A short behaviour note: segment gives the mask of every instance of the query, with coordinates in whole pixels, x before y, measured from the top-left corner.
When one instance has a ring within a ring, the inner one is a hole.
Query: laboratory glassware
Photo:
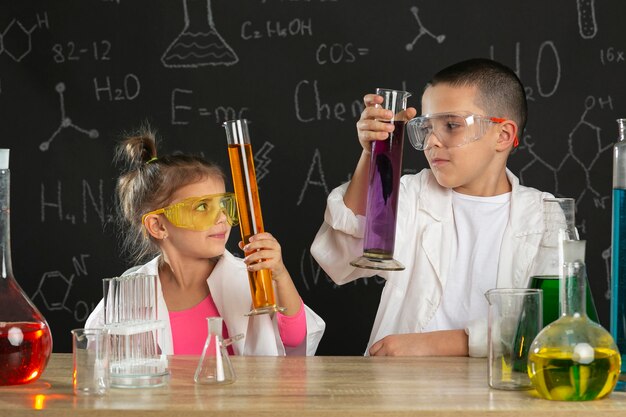
[[[158,319],[157,308],[157,275],[136,273],[103,280],[105,328],[108,332],[110,343],[110,379],[112,387],[128,388],[156,387],[165,385],[169,380],[170,375],[167,356],[163,354],[161,348],[158,344],[160,334],[166,325],[164,321]]]
[[[199,363],[194,376],[194,381],[199,384],[226,384],[233,383],[236,379],[234,368],[230,359],[227,347],[243,337],[242,333],[227,339],[223,339],[222,333],[223,325],[223,318],[219,317],[207,317],[208,334]]]
[[[612,249],[610,319],[610,330],[622,355],[622,374],[617,390],[626,392],[626,363],[624,355],[626,355],[626,139],[626,118],[617,119],[618,127],[618,139],[613,148],[613,187],[612,222]]]
[[[226,132],[228,147],[228,152],[239,217],[239,225],[244,245],[248,244],[251,236],[264,232],[264,228],[252,149],[248,127],[247,119],[239,119],[225,122],[223,126]],[[247,315],[253,315],[271,313],[285,310],[276,304],[271,270],[267,269],[256,271],[248,271],[249,282],[252,300],[253,308]],[[246,257],[252,252],[245,253]]]
[[[395,128],[385,140],[372,142],[370,161],[366,213],[366,221],[362,256],[353,260],[350,264],[355,267],[379,270],[401,270],[405,268],[394,256],[399,191],[402,172],[402,158],[405,127],[407,120],[406,111],[407,99],[411,96],[410,92],[377,88],[376,93],[384,98],[381,107],[392,112],[392,119],[383,121],[393,124]]]
[[[21,288],[15,279],[12,268],[10,241],[10,186],[9,149],[0,149],[0,328],[0,385],[13,385],[29,383],[38,379],[45,369],[52,351],[53,342],[50,329],[44,317]]]
[[[543,290],[543,324],[547,325],[559,318],[559,278],[563,270],[562,247],[563,240],[579,240],[579,234],[575,224],[575,200],[571,198],[544,198],[543,205],[544,228],[537,255],[532,269],[529,287]],[[586,285],[586,292],[587,314],[591,320],[598,322],[598,317],[590,287],[587,280]]]
[[[488,322],[488,365],[489,387],[506,390],[516,390],[531,389],[532,385],[527,372],[527,359],[530,344],[542,328],[542,290],[537,289],[511,288],[497,288],[486,291],[485,295],[489,303]]]
[[[528,359],[528,372],[534,387],[541,398],[563,401],[582,401],[600,399],[611,393],[616,385],[620,371],[621,358],[611,334],[598,324],[589,319],[586,313],[585,290],[585,240],[563,240],[564,261],[563,277],[560,281],[560,293],[561,317],[544,328],[532,342]]]

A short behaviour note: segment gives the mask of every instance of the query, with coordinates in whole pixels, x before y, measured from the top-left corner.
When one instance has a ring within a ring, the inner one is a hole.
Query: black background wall
[[[70,351],[70,329],[81,326],[102,295],[100,279],[120,274],[129,266],[120,255],[112,222],[116,168],[112,164],[113,149],[121,134],[147,121],[159,130],[161,154],[178,150],[203,154],[229,172],[224,131],[220,126],[225,119],[249,118],[266,228],[282,242],[285,261],[304,300],[328,322],[318,354],[361,354],[365,347],[382,287],[380,280],[372,278],[339,288],[334,285],[312,259],[308,249],[322,220],[327,192],[348,180],[360,151],[355,129],[362,96],[378,87],[405,89],[414,93],[409,103],[419,108],[422,87],[434,72],[449,64],[472,57],[492,57],[514,68],[526,86],[531,116],[520,147],[510,156],[510,167],[526,185],[577,199],[577,223],[583,238],[588,240],[588,268],[593,291],[603,324],[608,327],[608,294],[611,234],[611,145],[617,138],[616,117],[626,117],[625,2],[584,0],[505,2],[500,1],[398,0],[392,2],[344,0],[169,0],[79,0],[58,2],[28,1],[0,2],[0,147],[11,148],[13,268],[17,279],[51,324],[56,351]],[[425,158],[407,144],[403,169],[408,174],[426,167]],[[239,232],[234,230],[228,246],[234,253]],[[220,54],[205,54],[219,47]]]

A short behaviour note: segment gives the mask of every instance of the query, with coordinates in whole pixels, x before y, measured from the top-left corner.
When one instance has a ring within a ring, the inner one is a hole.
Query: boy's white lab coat
[[[367,349],[374,343],[388,335],[420,332],[434,315],[439,305],[448,277],[456,234],[453,215],[451,190],[440,186],[429,169],[424,169],[419,174],[403,176],[401,180],[394,257],[406,267],[403,271],[375,271],[352,267],[349,262],[362,255],[365,218],[354,214],[342,201],[348,184],[335,188],[329,195],[324,221],[311,247],[311,254],[336,284],[344,284],[360,277],[378,275],[386,279]],[[543,199],[553,196],[519,184],[517,177],[507,170],[507,177],[512,186],[509,220],[504,233],[499,255],[497,287],[527,287],[532,265],[543,233]],[[469,339],[469,352],[471,356],[487,356],[487,322],[486,318],[468,324],[465,330]]]
[[[265,314],[248,317],[244,315],[251,310],[251,299],[246,266],[242,260],[225,251],[207,281],[214,302],[227,327],[230,337],[240,333],[246,336],[232,345],[236,355],[266,355],[270,356],[295,355],[314,355],[325,328],[325,323],[318,315],[305,305],[307,329],[307,335],[301,345],[293,348],[285,347],[281,341],[275,318],[271,315]],[[165,329],[160,333],[159,344],[164,354],[173,354],[173,344],[168,312],[159,281],[157,279],[158,319],[166,322]],[[104,327],[104,306],[101,300],[87,320],[85,327],[90,328]],[[139,273],[158,275],[159,256],[144,265],[130,269],[124,274]]]

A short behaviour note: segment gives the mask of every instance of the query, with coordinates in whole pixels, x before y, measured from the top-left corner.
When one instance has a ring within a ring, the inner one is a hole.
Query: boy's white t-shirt
[[[453,212],[456,229],[456,247],[452,252],[450,273],[447,278],[440,304],[435,314],[422,331],[465,329],[470,322],[480,318],[487,319],[488,303],[484,295],[485,291],[496,287],[499,254],[505,228],[509,218],[511,193],[487,197],[469,196],[452,191],[452,200]]]

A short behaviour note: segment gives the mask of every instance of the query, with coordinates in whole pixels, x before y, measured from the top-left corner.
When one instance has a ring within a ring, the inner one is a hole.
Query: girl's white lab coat
[[[244,315],[251,310],[251,299],[246,266],[242,260],[225,251],[207,280],[211,295],[219,312],[227,327],[230,337],[240,333],[246,336],[232,345],[236,355],[266,355],[270,356],[295,355],[314,355],[325,328],[325,323],[318,315],[305,305],[307,329],[307,335],[301,345],[293,348],[285,347],[281,341],[275,317],[267,314],[248,317]],[[166,325],[164,330],[160,334],[159,344],[164,354],[173,354],[173,344],[168,312],[159,280],[157,280],[158,314],[158,319],[165,321]],[[102,300],[96,307],[87,320],[85,327],[90,328],[104,327],[104,306]],[[159,256],[145,265],[128,270],[125,274],[140,273],[158,275]]]
[[[390,272],[353,268],[349,262],[362,255],[365,218],[354,214],[342,201],[348,184],[341,186],[332,191],[328,198],[324,221],[311,247],[311,253],[322,268],[338,284],[344,284],[360,277],[379,275],[386,280],[367,349],[374,343],[388,335],[420,332],[434,315],[439,305],[448,277],[456,234],[452,208],[451,190],[440,186],[430,170],[426,169],[417,174],[405,176],[401,179],[394,258],[400,261],[407,269],[400,271]],[[497,282],[498,287],[527,287],[532,265],[543,233],[543,199],[553,196],[519,184],[519,180],[507,169],[507,177],[512,186],[509,220],[505,230],[499,255]],[[471,356],[487,356],[487,322],[486,318],[468,324],[465,330],[469,339],[469,352]]]

